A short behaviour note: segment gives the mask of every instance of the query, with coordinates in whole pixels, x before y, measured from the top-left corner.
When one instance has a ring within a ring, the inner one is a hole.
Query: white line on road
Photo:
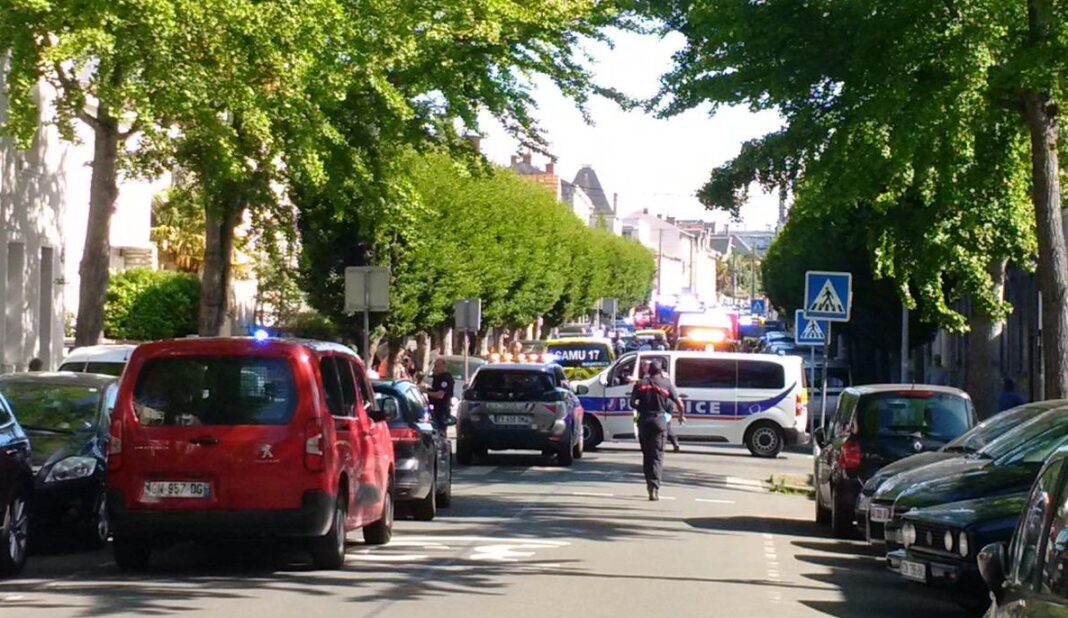
[[[608,498],[615,497],[615,494],[609,493],[585,492],[571,492],[571,496],[590,497],[603,497]]]
[[[710,499],[700,498],[695,499],[696,502],[716,504],[735,504],[735,501],[729,500]]]

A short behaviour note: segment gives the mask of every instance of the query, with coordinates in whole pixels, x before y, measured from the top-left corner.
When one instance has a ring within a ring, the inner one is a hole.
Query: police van
[[[597,376],[575,385],[586,415],[583,424],[585,445],[589,449],[606,440],[634,438],[633,412],[629,404],[629,396],[643,364],[648,361],[657,360],[676,386],[685,407],[687,423],[672,428],[681,439],[744,445],[757,457],[775,457],[785,446],[807,442],[808,398],[801,357],[757,354],[674,351],[646,351],[626,354]]]

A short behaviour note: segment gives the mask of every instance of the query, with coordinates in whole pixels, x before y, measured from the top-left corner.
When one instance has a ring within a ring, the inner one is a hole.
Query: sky
[[[559,177],[571,181],[581,166],[592,165],[609,197],[618,192],[619,211],[623,216],[646,208],[652,213],[690,219],[697,218],[726,224],[728,215],[707,211],[693,195],[707,180],[711,170],[736,156],[744,142],[780,128],[783,120],[774,112],[753,113],[744,108],[721,108],[710,118],[708,106],[663,121],[638,110],[625,112],[615,103],[597,97],[588,107],[594,125],[586,124],[577,108],[548,81],[537,81],[535,92],[538,108],[535,114],[546,133]],[[615,49],[602,44],[587,45],[597,63],[591,67],[599,84],[615,88],[632,97],[643,98],[656,94],[660,76],[671,68],[671,54],[683,45],[682,36],[673,34],[666,38],[618,32],[613,34]],[[775,224],[778,214],[778,197],[753,186],[749,202],[741,210],[743,227],[760,230]],[[507,165],[518,146],[492,118],[483,118],[482,152],[495,163]],[[543,168],[547,159],[535,154],[533,162]]]

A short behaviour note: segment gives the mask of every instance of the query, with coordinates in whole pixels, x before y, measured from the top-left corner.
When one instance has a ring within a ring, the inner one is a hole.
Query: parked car
[[[13,414],[5,399],[0,394],[0,576],[12,576],[20,573],[26,561],[30,531],[29,524],[29,513],[33,487],[33,474],[30,461],[30,441]]]
[[[154,549],[171,540],[256,537],[305,538],[316,568],[338,568],[344,563],[346,532],[361,528],[368,544],[384,544],[391,539],[394,509],[394,457],[391,437],[382,410],[375,407],[373,391],[362,361],[348,348],[337,344],[274,339],[208,338],[165,341],[141,345],[134,353],[121,384],[111,424],[107,480],[116,564],[123,570],[145,567]]]
[[[847,387],[852,386],[852,376],[849,364],[842,361],[832,360],[827,362],[827,395],[826,410],[821,409],[823,405],[822,388],[823,383],[824,363],[818,358],[814,366],[809,357],[805,355],[804,368],[806,383],[808,387],[810,407],[809,422],[809,433],[821,425],[821,417],[825,417],[828,425],[832,423],[836,413],[839,399],[842,393]]]
[[[451,504],[452,488],[451,445],[444,431],[438,430],[431,422],[426,398],[416,385],[406,381],[384,381],[373,383],[377,407],[382,409],[387,419],[393,443],[396,470],[395,489],[398,506],[407,505],[416,519],[426,521],[433,520],[439,507],[447,507]],[[455,419],[449,416],[449,422],[454,425]]]
[[[55,536],[72,537],[85,546],[96,548],[104,547],[110,535],[106,497],[106,453],[110,410],[116,399],[118,379],[101,374],[33,373],[0,375],[0,390],[32,442],[31,460],[35,473],[34,498],[30,513],[30,524],[38,538]]]
[[[882,468],[866,481],[857,504],[857,521],[864,530],[866,539],[873,543],[883,541],[883,524],[890,519],[890,506],[879,505],[875,519],[871,519],[869,510],[872,498],[882,484],[893,477],[945,460],[963,458],[976,453],[1010,430],[1052,409],[1068,405],[1068,401],[1057,400],[1028,404],[999,413],[976,426],[939,450],[920,453],[895,462]]]
[[[1010,540],[1027,500],[1026,492],[963,501],[910,511],[904,515],[902,529],[904,548],[895,551],[895,559],[899,564],[899,573],[903,578],[949,590],[959,603],[968,607],[982,607],[988,600],[988,592],[977,567],[976,555],[982,547],[995,542],[1006,542]]]
[[[992,602],[986,614],[988,618],[1005,618],[1052,617],[1068,615],[1068,509],[1063,508],[1068,493],[1068,475],[1065,470],[1068,459],[1068,451],[1061,449],[1047,461],[1036,477],[1012,537],[1011,543],[996,542],[984,547],[978,555],[978,567],[992,595]]]
[[[872,510],[876,505],[889,506],[890,519],[884,526],[890,568],[897,569],[893,551],[903,546],[902,529],[902,516],[913,509],[924,508],[947,503],[1026,491],[1034,480],[1046,458],[1062,445],[1068,443],[1068,409],[1058,408],[1008,432],[971,457],[943,461],[906,474],[899,474],[883,484],[872,499]]]
[[[59,372],[93,373],[115,376],[120,376],[136,346],[127,344],[106,344],[76,348],[63,360],[59,368]]]
[[[977,423],[970,397],[961,390],[945,386],[893,384],[850,387],[842,393],[834,424],[816,432],[819,453],[814,457],[814,474],[816,513],[817,522],[830,525],[835,536],[846,537],[852,533],[856,515],[855,507],[864,482],[881,468],[914,453],[938,449],[967,431]]]
[[[571,389],[562,368],[554,364],[541,365],[527,364],[492,364],[481,367],[475,375],[461,405],[457,430],[457,460],[460,465],[471,465],[475,456],[485,456],[488,450],[536,450],[548,455],[555,454],[560,465],[571,466],[574,459],[581,459],[584,451],[582,436],[583,410],[578,398]]]

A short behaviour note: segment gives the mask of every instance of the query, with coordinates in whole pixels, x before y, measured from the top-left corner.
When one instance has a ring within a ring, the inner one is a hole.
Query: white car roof
[[[971,397],[964,391],[953,387],[918,383],[912,383],[910,384],[873,384],[849,387],[847,390],[854,392],[860,395],[883,393],[890,392],[913,391],[923,391],[954,395],[969,399]]]
[[[127,362],[133,351],[137,346],[126,344],[108,344],[104,345],[87,346],[74,349],[67,357],[63,359],[62,363],[106,362],[123,363]]]

